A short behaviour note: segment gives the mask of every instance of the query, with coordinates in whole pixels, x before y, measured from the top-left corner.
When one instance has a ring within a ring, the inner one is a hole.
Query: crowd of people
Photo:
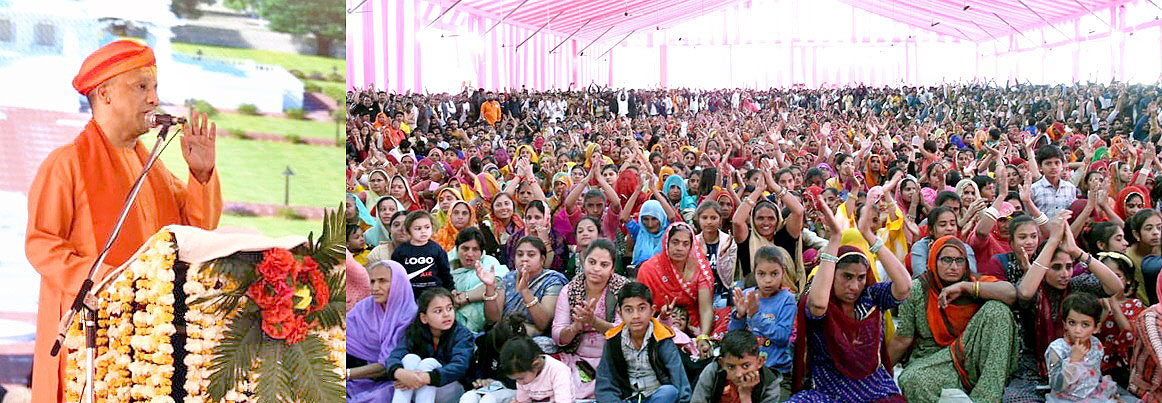
[[[347,395],[350,402],[870,402],[1162,401],[1162,212],[1151,202],[1162,197],[1162,126],[1158,85],[1094,84],[1047,86],[975,81],[931,87],[719,90],[589,88],[554,91],[464,89],[460,94],[397,94],[367,88],[347,93]]]

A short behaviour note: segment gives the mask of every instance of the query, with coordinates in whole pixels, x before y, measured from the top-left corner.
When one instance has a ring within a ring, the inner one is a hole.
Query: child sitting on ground
[[[751,403],[774,403],[780,401],[780,376],[765,366],[759,352],[759,347],[756,336],[747,330],[738,329],[728,332],[721,341],[719,358],[708,365],[698,378],[693,392],[692,403],[726,402]]]
[[[1094,334],[1097,330],[1096,324],[1102,313],[1102,307],[1096,298],[1091,294],[1083,292],[1075,292],[1067,296],[1062,303],[1062,316],[1064,320],[1064,336],[1051,342],[1045,354],[1051,391],[1046,396],[1046,402],[1115,402],[1118,386],[1107,376],[1102,376],[1101,365],[1104,354],[1103,346]]]
[[[544,354],[534,341],[527,336],[513,339],[506,342],[499,353],[503,372],[516,382],[516,395],[514,401],[518,403],[543,402],[562,403],[573,403],[573,387],[571,370],[564,364],[551,356]]]

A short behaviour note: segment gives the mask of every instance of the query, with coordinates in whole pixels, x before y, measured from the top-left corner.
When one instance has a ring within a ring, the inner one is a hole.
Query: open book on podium
[[[96,402],[142,402],[285,401],[340,402],[344,400],[342,373],[345,362],[345,289],[342,232],[329,212],[319,240],[296,236],[275,239],[253,234],[214,232],[186,226],[167,226],[152,236],[128,261],[99,280],[89,300],[97,312],[94,394]],[[85,338],[78,314],[67,331],[65,345],[69,352],[66,370],[66,401],[80,402],[86,382]]]

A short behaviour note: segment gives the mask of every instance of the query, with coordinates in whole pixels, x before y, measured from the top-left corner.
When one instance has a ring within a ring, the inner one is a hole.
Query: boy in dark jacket
[[[618,294],[618,307],[623,323],[606,332],[606,341],[602,358],[597,370],[595,390],[595,397],[598,402],[628,402],[685,403],[690,400],[691,389],[677,348],[673,341],[674,331],[654,318],[652,295],[648,287],[640,282],[631,282],[622,287]]]
[[[762,403],[774,403],[780,400],[780,390],[781,376],[764,366],[763,358],[759,354],[759,348],[756,337],[747,330],[734,330],[727,333],[723,338],[720,345],[720,357],[706,367],[699,377],[694,388],[692,403],[719,402]]]

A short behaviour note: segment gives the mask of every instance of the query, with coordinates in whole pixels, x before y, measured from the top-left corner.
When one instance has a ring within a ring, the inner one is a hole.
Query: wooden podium
[[[318,243],[303,237],[268,238],[257,235],[211,232],[192,227],[170,226],[153,235],[129,261],[107,275],[94,289],[98,316],[94,389],[96,402],[344,401],[342,369],[345,365],[344,288],[341,247],[337,253],[332,243],[340,241],[344,231],[325,228]],[[78,314],[66,336],[67,361],[65,395],[67,402],[80,402],[85,383],[85,342]]]

